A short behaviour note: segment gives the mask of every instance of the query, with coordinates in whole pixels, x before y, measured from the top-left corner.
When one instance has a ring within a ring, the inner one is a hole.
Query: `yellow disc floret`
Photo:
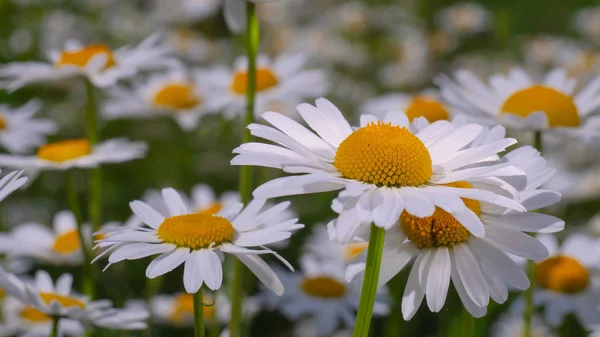
[[[420,117],[424,117],[431,123],[440,120],[448,120],[449,114],[447,108],[443,105],[434,99],[426,96],[416,96],[411,102],[409,106],[406,109],[406,114],[410,121],[416,118]]]
[[[0,300],[4,299],[6,296],[6,295],[5,291],[1,288],[0,289]]]
[[[44,160],[59,162],[63,162],[84,156],[89,154],[93,151],[90,142],[86,139],[76,139],[74,140],[67,140],[48,144],[40,147],[37,153],[37,157]]]
[[[114,56],[111,50],[107,46],[100,44],[93,44],[74,51],[63,51],[59,59],[56,63],[56,66],[76,66],[82,68],[84,68],[93,57],[100,54],[104,54],[107,56],[104,68],[108,68],[116,64]]]
[[[43,302],[49,305],[53,301],[60,303],[62,307],[74,307],[85,308],[85,303],[77,298],[70,297],[53,293],[42,292],[39,294]]]
[[[4,117],[0,115],[0,131],[6,129],[7,125],[6,121]]]
[[[501,108],[501,113],[508,113],[517,115],[522,117],[526,117],[535,112],[545,112],[550,127],[574,127],[579,126],[581,122],[577,107],[572,97],[564,94],[550,87],[536,85],[525,89],[518,91],[509,97],[504,103]]]
[[[327,276],[318,276],[320,277],[304,278],[300,285],[302,290],[307,294],[314,297],[327,298],[331,299],[334,298],[339,298],[344,296],[347,290],[346,285],[335,279]]]
[[[193,295],[189,294],[180,294],[175,297],[173,303],[173,307],[171,311],[170,318],[174,323],[179,324],[183,324],[189,322],[193,319],[194,310],[193,301]],[[209,320],[213,319],[215,315],[215,311],[214,306],[208,305],[203,305],[203,316],[205,320]],[[205,303],[210,303],[214,300],[210,296],[205,294],[203,298]]]
[[[357,130],[348,136],[338,147],[333,164],[345,178],[353,179],[380,186],[416,186],[424,184],[432,174],[432,162],[429,152],[421,140],[404,127],[394,126],[389,123],[378,122],[370,123],[366,126]]]
[[[80,249],[80,241],[79,234],[77,230],[73,230],[64,233],[56,237],[53,246],[53,250],[61,254],[67,254],[75,252]]]
[[[570,257],[564,256],[553,256],[539,263],[535,270],[535,279],[538,285],[542,287],[556,292],[568,294],[576,294],[586,289],[590,280],[590,274],[586,267],[576,260]]]
[[[275,75],[270,69],[266,68],[259,68],[256,72],[256,91],[259,92],[269,89],[278,85],[279,81]],[[247,93],[248,76],[247,71],[235,72],[231,85],[231,90],[237,94],[243,95]]]
[[[160,88],[155,94],[153,98],[153,103],[159,107],[165,107],[178,110],[192,109],[200,103],[200,99],[196,93],[193,86],[187,83],[173,83]]]
[[[216,202],[208,206],[198,209],[196,213],[206,215],[214,215],[218,213],[223,207],[222,203]]]
[[[368,247],[368,243],[366,242],[360,242],[358,243],[350,243],[345,245],[344,250],[345,259],[347,262],[351,262]]]
[[[405,211],[401,215],[401,226],[408,239],[412,241],[419,249],[444,246],[452,246],[466,241],[469,236],[469,231],[462,225],[450,214],[440,208],[436,207],[434,214],[432,216],[420,218],[413,215]],[[472,211],[478,216],[480,215],[480,204],[477,200],[462,198],[466,207]],[[445,186],[460,188],[473,188],[468,182],[454,182],[456,183],[445,184]]]
[[[185,247],[196,250],[207,248],[213,244],[217,246],[221,244],[232,240],[234,232],[234,226],[224,217],[201,214],[187,214],[185,215],[175,216],[165,219],[158,229],[158,235],[164,242],[174,244],[180,247]]]
[[[43,323],[47,322],[51,320],[51,317],[36,309],[32,307],[24,307],[20,312],[20,318],[34,324],[37,323]]]

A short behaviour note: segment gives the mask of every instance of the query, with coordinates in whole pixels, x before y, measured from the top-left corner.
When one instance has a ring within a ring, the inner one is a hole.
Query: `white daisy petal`
[[[171,252],[161,254],[161,255],[153,260],[149,265],[146,270],[146,276],[151,279],[155,278],[171,271],[176,268],[180,265],[185,262],[190,252],[189,248],[179,248]]]
[[[279,296],[283,295],[284,291],[283,285],[277,276],[273,271],[260,257],[252,255],[234,254],[245,265],[249,268],[258,279],[272,291]]]

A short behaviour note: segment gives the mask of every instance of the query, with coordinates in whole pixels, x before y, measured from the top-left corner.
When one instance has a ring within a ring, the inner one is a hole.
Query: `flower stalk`
[[[193,296],[194,320],[194,337],[205,337],[204,320],[203,313],[204,315],[204,309],[202,288],[200,288]]]
[[[378,281],[380,272],[385,233],[384,229],[371,224],[370,234],[367,254],[366,267],[362,287],[359,306],[354,329],[353,337],[368,337],[369,331],[378,285]]]
[[[61,317],[56,316],[54,317],[52,317],[52,331],[51,329],[50,337],[58,337],[58,325],[60,318]]]

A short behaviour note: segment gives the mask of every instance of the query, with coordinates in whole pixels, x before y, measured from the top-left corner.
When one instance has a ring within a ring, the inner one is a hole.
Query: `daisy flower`
[[[542,81],[535,80],[521,68],[515,68],[506,75],[498,74],[490,76],[488,85],[470,72],[465,70],[460,70],[455,73],[456,82],[445,76],[438,77],[437,82],[440,87],[443,98],[453,107],[484,123],[495,124],[500,123],[516,129],[525,130],[533,130],[556,129],[573,134],[598,134],[595,130],[600,123],[600,118],[591,115],[600,105],[600,100],[596,99],[600,91],[600,77],[597,77],[584,87],[576,90],[577,80],[568,77],[566,70],[559,68],[551,70]]]
[[[268,105],[280,105],[291,106],[301,102],[303,98],[317,97],[324,94],[327,88],[327,83],[325,72],[321,70],[304,70],[307,60],[305,55],[300,53],[284,53],[272,61],[267,55],[259,55],[257,61],[256,99],[255,112],[263,112]],[[235,62],[233,71],[222,67],[198,72],[197,77],[202,79],[208,85],[215,105],[222,109],[229,119],[239,115],[244,109],[246,105],[247,81],[247,57],[238,57]],[[232,0],[241,2],[241,0]]]
[[[437,20],[437,24],[443,31],[457,35],[474,34],[483,32],[489,29],[491,19],[488,11],[478,3],[469,2],[467,3],[456,4],[445,8],[438,13]]]
[[[180,293],[172,295],[157,295],[152,298],[150,302],[150,307],[153,318],[159,322],[166,323],[171,325],[192,327],[194,323],[193,318],[194,311],[193,306],[193,295],[185,293]],[[211,305],[207,305],[203,306],[203,315],[205,322],[212,323],[225,324],[230,321],[231,309],[231,304],[226,295],[221,292],[215,294],[203,292],[203,302]],[[252,297],[244,298],[244,317],[249,318],[258,312],[259,307],[257,298]]]
[[[116,86],[109,90],[109,98],[104,104],[102,112],[109,119],[128,117],[137,118],[147,118],[163,116],[173,117],[182,129],[188,131],[196,129],[202,116],[215,111],[217,107],[211,103],[211,95],[199,85],[203,81],[190,78],[183,68],[173,68],[168,73],[153,75],[144,82],[134,82],[131,88]]]
[[[508,313],[500,316],[497,322],[492,326],[490,336],[493,337],[516,337],[523,336],[524,327],[523,324],[523,318],[522,314]],[[534,316],[531,321],[531,337],[555,337],[556,335],[552,333],[550,328],[544,324],[543,320],[539,316]]]
[[[194,0],[177,0],[174,2],[166,2],[158,0],[160,1],[152,1],[155,7],[154,10],[156,16],[160,19],[165,19],[180,24],[183,22],[189,22],[191,23],[203,20],[215,14],[219,9],[221,1],[217,0],[204,0],[200,1]]]
[[[382,67],[379,76],[380,80],[388,87],[395,87],[409,85],[414,86],[430,80],[430,55],[428,47],[424,41],[428,40],[425,32],[417,27],[407,26],[401,26],[392,33],[391,41],[389,41],[393,55],[393,60]]]
[[[116,83],[119,79],[131,77],[141,71],[167,67],[174,64],[174,60],[167,56],[171,49],[160,44],[160,35],[151,35],[135,47],[125,46],[113,51],[108,46],[101,44],[84,45],[77,40],[69,40],[63,50],[50,50],[47,55],[49,62],[13,62],[0,67],[0,83],[9,90],[15,90],[29,84],[44,82],[53,82],[75,77],[83,76],[98,87],[107,87]]]
[[[363,241],[352,242],[344,244],[332,241],[325,225],[315,224],[313,227],[313,231],[304,248],[305,253],[310,255],[319,260],[338,262],[349,264],[361,253],[366,250],[368,243]]]
[[[284,240],[291,236],[291,231],[303,228],[303,224],[298,224],[296,219],[281,220],[280,214],[290,205],[288,201],[263,210],[265,200],[254,200],[245,207],[239,202],[224,208],[214,215],[189,212],[178,192],[171,188],[162,189],[162,196],[171,216],[166,217],[142,201],[134,201],[130,203],[131,210],[149,227],[139,228],[123,228],[110,233],[107,238],[98,241],[98,247],[107,249],[102,255],[109,254],[109,265],[125,260],[132,260],[159,254],[150,264],[146,270],[146,276],[152,279],[172,271],[180,265],[185,264],[183,280],[187,293],[196,293],[204,283],[211,291],[221,288],[223,273],[221,262],[224,253],[233,254],[255,274],[270,289],[281,296],[284,287],[271,269],[257,254],[272,254],[287,264],[277,253],[264,247],[264,245]],[[254,251],[248,247],[260,247]],[[258,229],[262,224],[266,228]]]
[[[276,307],[288,318],[295,321],[307,317],[313,317],[316,321],[316,336],[330,336],[340,325],[349,327],[353,327],[360,298],[360,289],[346,283],[344,279],[345,264],[332,261],[319,261],[312,256],[306,254],[300,261],[302,272],[290,273],[280,269],[276,269],[287,291],[285,295],[277,298],[269,293],[265,294],[267,302],[270,306]],[[374,316],[382,316],[388,314],[389,310],[385,294],[381,288],[374,309]]]
[[[0,145],[12,153],[21,153],[26,152],[46,142],[46,137],[51,134],[57,132],[57,126],[52,120],[46,119],[37,119],[33,117],[40,109],[42,105],[40,101],[33,100],[20,107],[16,108],[12,108],[6,105],[0,105]]]
[[[596,6],[594,7],[589,7],[578,11],[573,18],[573,22],[576,30],[581,34],[590,40],[596,43],[600,43],[600,6]]]
[[[109,300],[90,301],[85,297],[72,292],[72,285],[73,277],[69,274],[62,274],[54,284],[48,273],[42,270],[37,271],[35,278],[32,282],[25,282],[0,268],[0,285],[8,295],[18,300],[21,304],[15,313],[18,317],[9,323],[17,325],[21,329],[31,329],[35,336],[48,336],[52,325],[52,317],[61,317],[59,322],[64,330],[76,329],[83,332],[83,325],[91,325],[104,328],[126,330],[137,330],[147,328],[144,320],[148,318],[148,313],[144,310],[115,309]]]
[[[535,277],[536,287],[534,297],[534,304],[543,306],[545,322],[553,326],[559,326],[566,315],[570,313],[574,314],[582,325],[586,326],[600,323],[600,311],[598,304],[600,297],[600,254],[596,240],[584,234],[577,233],[571,235],[559,246],[555,237],[551,235],[540,235],[539,240],[544,243],[550,253],[550,257],[538,263],[535,269]]]
[[[279,168],[287,172],[301,174],[272,180],[258,187],[253,193],[255,198],[266,198],[340,190],[344,197],[338,207],[341,211],[337,221],[337,236],[341,242],[348,242],[353,236],[355,230],[363,223],[372,222],[377,226],[390,229],[405,210],[418,217],[432,216],[438,207],[447,211],[476,236],[483,236],[484,228],[480,218],[461,201],[462,197],[523,211],[524,207],[509,198],[490,191],[468,186],[461,182],[472,180],[495,180],[493,172],[509,164],[503,163],[474,165],[516,143],[515,139],[502,139],[494,143],[462,150],[478,137],[483,128],[475,123],[457,127],[446,121],[437,121],[414,133],[406,115],[401,112],[389,112],[382,121],[371,115],[362,115],[360,127],[355,129],[351,127],[337,108],[326,99],[318,99],[315,107],[304,103],[297,107],[299,113],[316,134],[282,114],[271,112],[263,113],[262,117],[276,128],[252,123],[248,127],[254,136],[275,142],[279,145],[255,143],[243,144],[234,150],[238,155],[230,162],[234,165],[250,165]]]
[[[465,205],[485,226],[485,235],[477,238],[459,222],[458,218],[438,206],[432,216],[418,217],[406,210],[400,215],[399,224],[386,231],[382,259],[382,269],[378,285],[384,285],[415,258],[406,286],[402,302],[402,312],[405,320],[411,319],[417,311],[425,296],[429,309],[433,312],[439,312],[443,307],[451,281],[467,310],[475,317],[484,317],[490,297],[500,304],[508,299],[508,286],[523,290],[529,287],[529,280],[517,263],[511,259],[510,254],[533,260],[544,260],[549,252],[539,240],[523,232],[544,233],[553,233],[564,229],[564,222],[552,216],[531,211],[556,203],[561,197],[555,192],[537,188],[555,172],[532,147],[523,147],[509,153],[501,159],[521,170],[527,179],[525,184],[518,184],[518,190],[504,187],[499,178],[485,181],[467,179],[451,184],[457,187],[466,187],[475,189],[512,191],[512,195],[528,212],[521,213],[481,200],[462,198]],[[362,253],[358,259],[358,263],[348,268],[348,280],[363,272],[366,254]],[[367,238],[364,227],[356,233],[359,237]],[[496,172],[501,178],[503,173]],[[337,226],[334,222],[329,226]]]
[[[0,179],[0,201],[4,200],[7,196],[24,185],[28,179],[27,177],[21,177],[24,171],[13,171],[6,175]],[[0,171],[1,174],[1,168]]]
[[[362,114],[371,114],[381,119],[386,116],[381,113],[397,110],[404,111],[410,122],[419,117],[424,117],[430,122],[434,122],[438,120],[450,120],[452,114],[451,109],[439,100],[435,91],[428,90],[414,95],[402,93],[390,94],[375,98],[364,103],[360,110]]]
[[[144,157],[147,150],[147,145],[143,142],[131,142],[125,139],[111,139],[93,145],[86,139],[71,139],[47,144],[40,147],[35,156],[12,155],[0,154],[0,166],[7,167],[38,170],[68,170],[74,168],[92,168],[107,163],[121,163]]]

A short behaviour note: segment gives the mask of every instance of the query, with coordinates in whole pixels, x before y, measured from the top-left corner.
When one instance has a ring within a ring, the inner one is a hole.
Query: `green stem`
[[[90,195],[88,207],[89,216],[93,231],[94,232],[99,229],[101,222],[102,188],[102,177],[100,167],[91,170],[90,181]],[[86,110],[86,116],[87,136],[92,146],[99,142],[98,121],[98,116],[94,96],[94,87],[89,80],[86,80],[87,105]]]
[[[90,240],[85,239],[81,210],[78,197],[74,171],[68,170],[66,173],[66,180],[67,198],[69,206],[75,217],[77,224],[78,231],[81,249],[84,258],[83,259],[82,267],[83,271],[83,285],[84,293],[91,298],[93,298],[95,290],[94,289],[94,281],[91,272],[90,265],[91,257],[90,259],[91,254],[86,243]]]
[[[52,318],[52,328],[51,332],[50,337],[58,337],[58,324],[60,319],[61,318],[57,316]]]
[[[401,302],[402,304],[403,288],[407,281],[407,273],[399,273],[388,283],[391,295],[394,300],[392,306],[390,315],[386,318],[384,328],[384,336],[389,337],[398,337],[402,328],[404,320],[398,318],[402,316]]]
[[[193,296],[194,318],[194,337],[205,337],[204,322],[204,316],[203,318],[204,309],[202,289],[200,288]]]
[[[146,284],[145,289],[144,296],[146,303],[150,303],[151,299],[155,295],[159,292],[163,282],[163,277],[157,277],[159,278],[152,279],[146,278]],[[148,320],[148,327],[144,331],[144,337],[151,337],[153,329],[153,320]]]
[[[259,25],[254,3],[246,0],[246,13],[247,17],[246,38],[246,47],[248,63],[247,80],[247,104],[244,119],[242,135],[242,143],[251,142],[252,136],[246,126],[254,122],[254,116],[256,89],[256,62],[260,37]],[[233,272],[233,277],[231,289],[231,319],[229,323],[230,337],[240,337],[240,329],[242,321],[243,285],[244,274],[245,270],[243,265],[238,259],[234,259],[232,264]],[[251,198],[253,182],[252,183],[253,170],[253,166],[243,166],[240,168],[239,185],[239,190],[241,197],[243,203],[247,205]]]
[[[475,335],[475,318],[469,313],[467,309],[463,306],[462,310],[461,325],[461,337],[474,337]]]
[[[531,323],[534,311],[534,307],[533,300],[535,289],[535,269],[536,265],[534,261],[528,259],[527,264],[527,275],[530,281],[530,286],[525,292],[525,302],[523,314],[523,337],[532,337],[531,327]],[[534,134],[534,146],[541,154],[543,150],[542,135],[541,131],[536,131]]]
[[[220,335],[220,324],[217,313],[218,311],[216,299],[216,292],[215,295],[215,299],[213,304],[212,305],[214,314],[210,323],[209,333],[209,337],[219,337]]]
[[[379,276],[381,265],[382,255],[384,242],[385,230],[372,224],[371,225],[366,264],[360,299],[360,301],[353,334],[353,337],[367,337],[369,333],[369,329],[374,305],[375,301]]]

